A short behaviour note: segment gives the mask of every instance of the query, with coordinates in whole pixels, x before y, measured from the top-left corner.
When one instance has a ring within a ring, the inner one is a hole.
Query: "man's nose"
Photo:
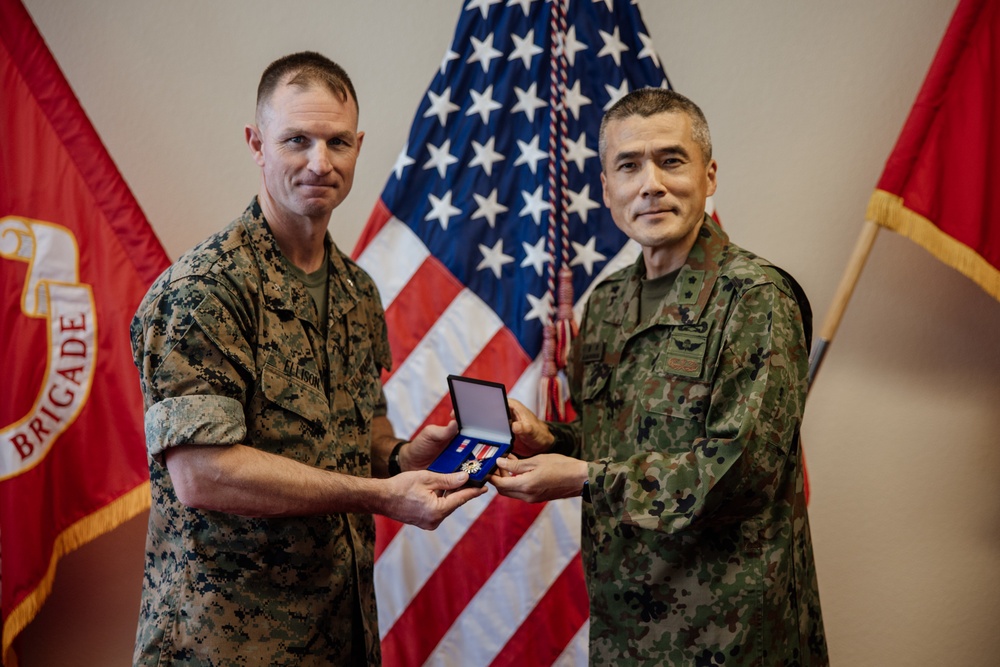
[[[666,187],[664,184],[662,171],[655,163],[648,163],[643,167],[641,175],[642,178],[641,191],[642,196],[661,196],[666,194]]]
[[[325,174],[332,170],[332,161],[327,146],[323,143],[317,142],[309,153],[309,162],[308,167],[311,172],[318,174]]]

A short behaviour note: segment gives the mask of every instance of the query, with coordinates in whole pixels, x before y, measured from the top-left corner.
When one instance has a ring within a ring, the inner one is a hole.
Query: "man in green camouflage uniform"
[[[456,425],[425,428],[410,444],[395,437],[387,419],[379,373],[392,364],[378,290],[368,275],[335,247],[327,231],[331,213],[349,192],[363,133],[357,132],[357,100],[347,73],[326,58],[309,52],[284,57],[267,68],[260,82],[255,124],[246,127],[248,145],[261,170],[261,190],[241,217],[185,255],[153,284],[131,325],[132,344],[144,396],[152,495],[143,593],[134,663],[144,665],[377,665],[381,662],[373,579],[374,524],[371,512],[430,529],[482,490],[461,489],[467,474],[439,475],[423,470],[456,433]]]
[[[671,91],[647,89],[629,94],[609,110],[600,129],[603,194],[617,225],[643,247],[636,264],[605,279],[591,294],[566,370],[577,419],[570,424],[544,423],[515,401],[515,452],[530,458],[504,460],[493,481],[501,493],[534,502],[583,495],[583,556],[590,598],[590,660],[593,665],[827,665],[828,660],[803,489],[803,471],[797,435],[805,401],[808,358],[802,316],[790,283],[768,262],[736,246],[705,212],[705,201],[716,189],[716,169],[705,117],[691,101]]]

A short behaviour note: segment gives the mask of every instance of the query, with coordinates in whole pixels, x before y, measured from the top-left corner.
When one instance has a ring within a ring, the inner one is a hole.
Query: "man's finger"
[[[465,487],[453,491],[449,491],[446,495],[441,497],[441,501],[445,504],[445,509],[449,514],[456,509],[467,502],[487,492],[486,486],[480,487]]]
[[[452,490],[462,487],[469,480],[469,474],[461,471],[441,475],[437,475],[435,480],[436,484],[432,482],[437,489]]]
[[[515,475],[521,472],[522,461],[516,457],[511,456],[504,458],[498,458],[496,462],[498,468],[511,475]]]

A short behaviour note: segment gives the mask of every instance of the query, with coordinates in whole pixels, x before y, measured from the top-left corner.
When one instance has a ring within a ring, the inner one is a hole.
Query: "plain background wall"
[[[1000,304],[910,241],[883,230],[810,398],[803,431],[813,495],[810,509],[830,651],[835,665],[995,665],[1000,651],[1000,455],[1000,350]],[[293,50],[316,49],[345,65],[358,89],[365,140],[353,192],[330,223],[334,240],[350,252],[406,138],[413,115],[450,41],[463,0],[332,0],[277,3],[260,0],[174,0],[170,2],[23,0],[172,259],[239,214],[257,189],[258,175],[243,140],[243,125],[252,120],[256,83],[266,63]],[[711,124],[719,170],[718,210],[733,240],[790,269],[808,291],[820,325],[860,230],[867,202],[954,10],[957,0],[753,0],[641,0],[646,24],[674,86],[701,104]],[[50,602],[22,637],[22,667],[129,664],[137,614],[145,518],[139,517],[61,561]]]

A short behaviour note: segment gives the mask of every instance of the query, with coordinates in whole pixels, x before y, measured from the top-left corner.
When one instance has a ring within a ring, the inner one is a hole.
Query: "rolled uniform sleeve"
[[[132,324],[133,346],[146,405],[145,424],[148,454],[161,465],[163,452],[170,447],[183,444],[236,444],[244,441],[247,434],[244,410],[248,381],[252,376],[253,362],[252,347],[245,332],[248,328],[240,326],[241,316],[230,304],[234,302],[218,284],[206,279],[181,278],[173,281],[165,280],[159,291],[150,291],[156,296],[143,305]]]
[[[288,276],[286,263],[255,198],[241,217],[185,255],[158,280],[140,306],[132,326],[132,347],[145,402],[152,500],[145,574],[134,664],[234,662],[252,656],[254,664],[379,664],[380,658],[373,579],[375,528],[372,515],[337,513],[268,519],[192,508],[179,502],[162,452],[179,444],[240,444],[318,468],[360,477],[370,475],[371,419],[381,408],[379,370],[390,365],[384,320],[372,280],[327,240],[329,253],[328,316],[324,328],[306,286]]]
[[[208,444],[225,445],[242,443],[245,439],[246,429],[242,404],[230,398],[218,396],[180,396],[165,399],[148,408],[145,417],[145,431],[148,453],[158,460],[165,450],[173,446],[185,444]]]

